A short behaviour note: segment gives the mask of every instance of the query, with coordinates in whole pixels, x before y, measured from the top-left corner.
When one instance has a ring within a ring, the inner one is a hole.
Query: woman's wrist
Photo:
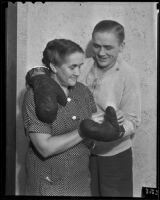
[[[79,125],[77,131],[79,135],[79,136],[83,141],[84,137],[85,136],[83,136]]]

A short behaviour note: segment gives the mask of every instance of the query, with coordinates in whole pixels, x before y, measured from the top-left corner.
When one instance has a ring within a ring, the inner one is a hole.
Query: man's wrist
[[[125,129],[125,134],[128,135],[126,134],[130,134],[134,132],[134,126],[132,122],[126,119],[125,120],[125,121],[123,125],[124,131]]]

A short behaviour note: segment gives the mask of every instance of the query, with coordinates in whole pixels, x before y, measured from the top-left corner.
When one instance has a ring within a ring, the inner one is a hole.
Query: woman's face
[[[67,56],[65,60],[65,63],[60,66],[61,67],[56,67],[56,77],[58,82],[64,87],[73,86],[75,85],[80,74],[80,68],[84,61],[84,54],[79,52],[75,52]]]

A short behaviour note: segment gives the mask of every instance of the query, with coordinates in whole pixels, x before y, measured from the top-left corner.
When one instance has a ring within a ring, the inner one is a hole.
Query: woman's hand
[[[100,124],[103,123],[104,119],[104,113],[101,113],[97,114],[93,114],[91,118],[92,120]]]
[[[123,111],[119,110],[116,111],[117,117],[117,119],[120,127],[121,126],[124,124],[125,118]]]

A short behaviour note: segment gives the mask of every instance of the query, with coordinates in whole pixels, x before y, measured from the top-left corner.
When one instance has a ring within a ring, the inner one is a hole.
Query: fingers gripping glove
[[[33,88],[34,93],[35,111],[38,118],[40,120],[46,123],[51,123],[56,119],[58,108],[58,103],[63,106],[65,106],[67,102],[67,100],[64,92],[61,87],[57,84],[57,82],[52,79],[49,75],[49,71],[46,70],[49,70],[42,67],[39,68],[34,68],[29,71],[26,76],[26,83],[32,88]]]
[[[90,119],[85,119],[80,123],[79,132],[81,137],[84,137],[92,139],[99,141],[105,141],[107,142],[112,141],[118,139],[123,136],[123,135],[125,131],[123,126],[119,126],[116,114],[116,112],[113,107],[109,107],[111,106],[107,107],[105,111],[104,122],[101,124],[97,123]]]

